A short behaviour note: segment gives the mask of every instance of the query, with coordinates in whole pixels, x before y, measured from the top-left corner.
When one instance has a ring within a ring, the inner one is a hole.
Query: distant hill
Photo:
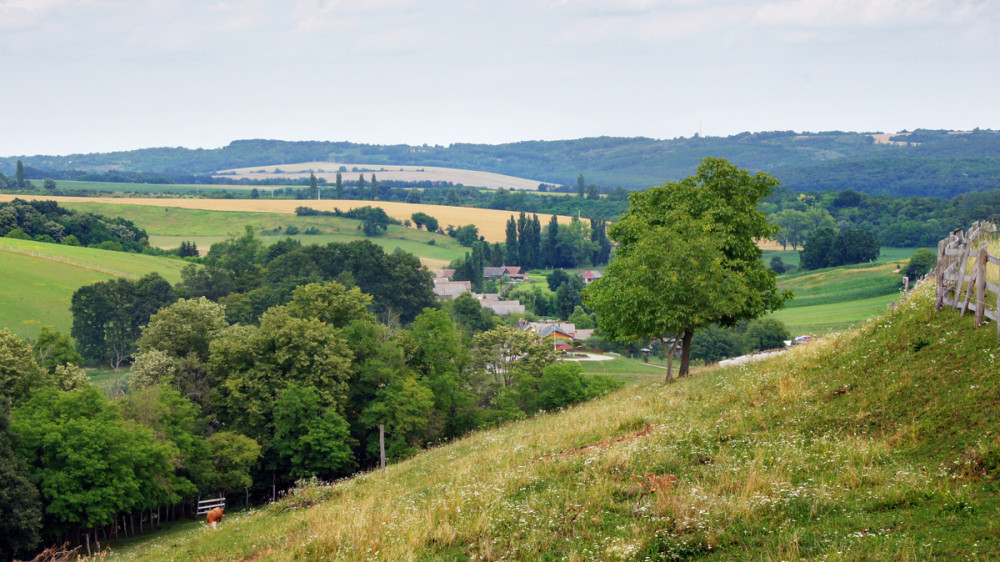
[[[30,168],[40,171],[80,170],[95,171],[117,170],[174,176],[203,175],[227,169],[321,161],[358,162],[389,166],[436,166],[497,173],[564,185],[574,185],[582,172],[587,183],[636,189],[691,175],[699,160],[707,156],[723,157],[743,167],[772,173],[788,188],[796,190],[849,189],[870,193],[950,197],[968,191],[981,191],[1000,187],[1000,132],[989,130],[970,131],[917,130],[903,134],[843,132],[799,133],[792,131],[750,132],[724,137],[699,137],[668,139],[599,137],[557,141],[527,141],[495,145],[458,143],[447,146],[371,145],[347,142],[254,140],[239,140],[217,149],[151,148],[122,152],[48,156],[44,155],[0,158],[0,172],[11,174],[19,157]]]

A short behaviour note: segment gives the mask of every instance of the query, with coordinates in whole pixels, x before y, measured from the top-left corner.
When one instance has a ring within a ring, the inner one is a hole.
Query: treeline
[[[0,410],[0,478],[17,510],[0,539],[0,558],[28,555],[37,544],[68,540],[91,545],[183,515],[196,496],[222,493],[259,502],[303,477],[337,478],[377,464],[379,425],[384,426],[389,460],[403,459],[425,445],[457,437],[473,429],[553,409],[604,393],[618,384],[604,377],[583,377],[578,367],[553,363],[550,347],[536,342],[534,334],[505,326],[468,294],[440,306],[430,298],[429,277],[410,254],[387,254],[367,241],[303,247],[289,239],[263,250],[249,233],[212,246],[204,268],[190,267],[176,288],[154,274],[137,281],[115,280],[82,287],[72,297],[73,328],[80,354],[70,338],[45,331],[34,347],[5,331],[0,332],[0,402],[10,406]],[[77,366],[81,361],[132,365],[126,392],[108,398],[92,387]]]
[[[896,197],[885,195],[871,195],[851,190],[835,192],[801,193],[785,188],[780,188],[761,205],[768,214],[771,220],[783,228],[778,235],[778,241],[794,248],[801,246],[810,233],[820,227],[833,227],[839,230],[854,228],[873,232],[883,246],[900,247],[933,246],[957,225],[968,224],[976,220],[1000,220],[1000,190],[964,194],[948,199],[933,197]]]
[[[29,201],[15,199],[9,202],[0,203],[0,237],[18,238],[77,246],[84,246],[121,251],[143,252],[148,245],[148,238],[146,232],[127,219],[118,217],[112,218],[92,213],[78,212],[61,207],[54,201]]]
[[[440,166],[487,171],[530,178],[558,186],[570,186],[581,171],[598,184],[642,188],[689,175],[705,155],[721,157],[753,171],[767,171],[791,189],[810,191],[852,189],[873,193],[952,196],[961,191],[980,191],[993,188],[1000,165],[1000,133],[980,129],[962,135],[944,131],[919,130],[908,136],[896,137],[910,146],[877,145],[868,133],[833,131],[815,133],[790,131],[748,132],[722,137],[691,136],[666,139],[597,137],[558,141],[527,141],[494,145],[458,143],[447,146],[373,145],[344,142],[291,142],[259,139],[235,141],[219,149],[154,148],[112,153],[0,158],[0,170],[12,175],[16,159],[24,159],[32,168],[50,173],[75,168],[96,170],[118,165],[117,173],[137,172],[151,176],[195,176],[230,168],[274,165],[279,162],[360,161],[389,168],[402,165]]]

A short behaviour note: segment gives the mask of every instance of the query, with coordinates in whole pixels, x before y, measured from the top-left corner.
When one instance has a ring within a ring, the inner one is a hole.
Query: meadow
[[[377,471],[333,483],[305,482],[277,503],[228,517],[220,530],[182,529],[113,553],[117,560],[321,560],[525,560],[529,559],[606,560],[993,560],[1000,557],[1000,524],[996,477],[1000,475],[1000,406],[997,401],[994,330],[973,330],[971,318],[933,310],[932,290],[926,283],[897,309],[847,332],[752,365],[705,370],[666,387],[661,382],[634,384],[599,400],[471,435]]]
[[[902,290],[902,276],[892,272],[903,267],[915,248],[883,248],[880,258],[871,264],[862,264],[809,271],[794,271],[778,277],[778,287],[793,291],[794,299],[786,303],[785,308],[770,315],[785,323],[792,336],[803,335],[821,335],[847,328],[883,311],[894,301],[898,299]],[[770,256],[779,255],[785,264],[798,264],[798,252],[765,251],[765,263],[769,263]]]
[[[44,326],[69,334],[72,318],[69,311],[71,295],[82,286],[123,276],[133,279],[156,271],[173,284],[180,280],[180,271],[188,263],[183,260],[5,238],[0,241],[0,282],[0,328],[7,328],[19,336],[34,338]],[[29,255],[21,252],[31,252],[39,255]]]
[[[479,228],[480,235],[490,242],[503,242],[505,238],[505,226],[513,212],[488,209],[377,201],[339,200],[202,199],[186,198],[146,198],[128,197],[127,205],[191,209],[214,211],[238,211],[262,213],[294,214],[296,207],[305,206],[324,211],[332,211],[336,208],[347,210],[367,206],[377,206],[383,208],[388,215],[401,221],[410,219],[413,213],[423,212],[437,218],[441,227],[474,224]],[[125,197],[96,197],[20,196],[27,199],[54,200],[65,207],[77,203],[98,203],[125,204]],[[0,194],[0,201],[9,201],[18,196]],[[551,215],[539,214],[540,221],[544,224],[550,220]],[[564,216],[558,216],[559,223],[568,224],[572,218]]]
[[[464,255],[468,249],[460,245],[454,238],[393,224],[383,235],[365,238],[359,230],[360,221],[337,217],[309,216],[241,211],[221,211],[133,205],[125,203],[67,203],[66,207],[75,210],[127,218],[148,232],[151,246],[169,249],[177,247],[184,241],[195,242],[202,254],[206,253],[212,244],[227,239],[230,234],[241,234],[248,225],[266,246],[288,236],[287,229],[292,225],[300,232],[314,228],[321,234],[309,235],[298,234],[290,236],[306,244],[342,243],[364,238],[391,252],[398,248],[416,255],[429,267],[443,267],[453,260]]]

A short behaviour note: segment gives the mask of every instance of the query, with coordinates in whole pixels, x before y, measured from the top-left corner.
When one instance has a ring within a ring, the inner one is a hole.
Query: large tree
[[[618,223],[611,227],[609,235],[621,245],[603,277],[585,289],[586,305],[597,312],[602,330],[613,340],[622,341],[657,338],[669,349],[679,337],[682,343],[681,377],[688,373],[691,340],[695,331],[714,323],[729,326],[780,308],[791,294],[777,291],[774,272],[765,268],[756,241],[771,238],[775,230],[757,204],[778,184],[775,179],[764,173],[752,175],[722,159],[706,158],[700,164],[695,175],[676,182],[670,182],[630,196],[630,208]]]

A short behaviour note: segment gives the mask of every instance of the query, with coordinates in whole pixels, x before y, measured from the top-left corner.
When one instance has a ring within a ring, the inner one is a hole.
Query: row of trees
[[[820,268],[871,262],[878,258],[880,254],[880,244],[874,234],[869,231],[855,228],[848,228],[839,232],[833,228],[827,227],[822,227],[809,234],[800,253],[800,264],[803,269],[810,270]]]
[[[535,268],[569,268],[601,265],[607,263],[611,253],[611,244],[606,235],[606,222],[601,219],[590,219],[589,227],[578,217],[574,217],[568,225],[560,225],[556,216],[552,216],[543,231],[538,216],[534,215],[530,218],[523,211],[516,219],[513,214],[505,225],[504,265],[520,266],[526,269]]]

